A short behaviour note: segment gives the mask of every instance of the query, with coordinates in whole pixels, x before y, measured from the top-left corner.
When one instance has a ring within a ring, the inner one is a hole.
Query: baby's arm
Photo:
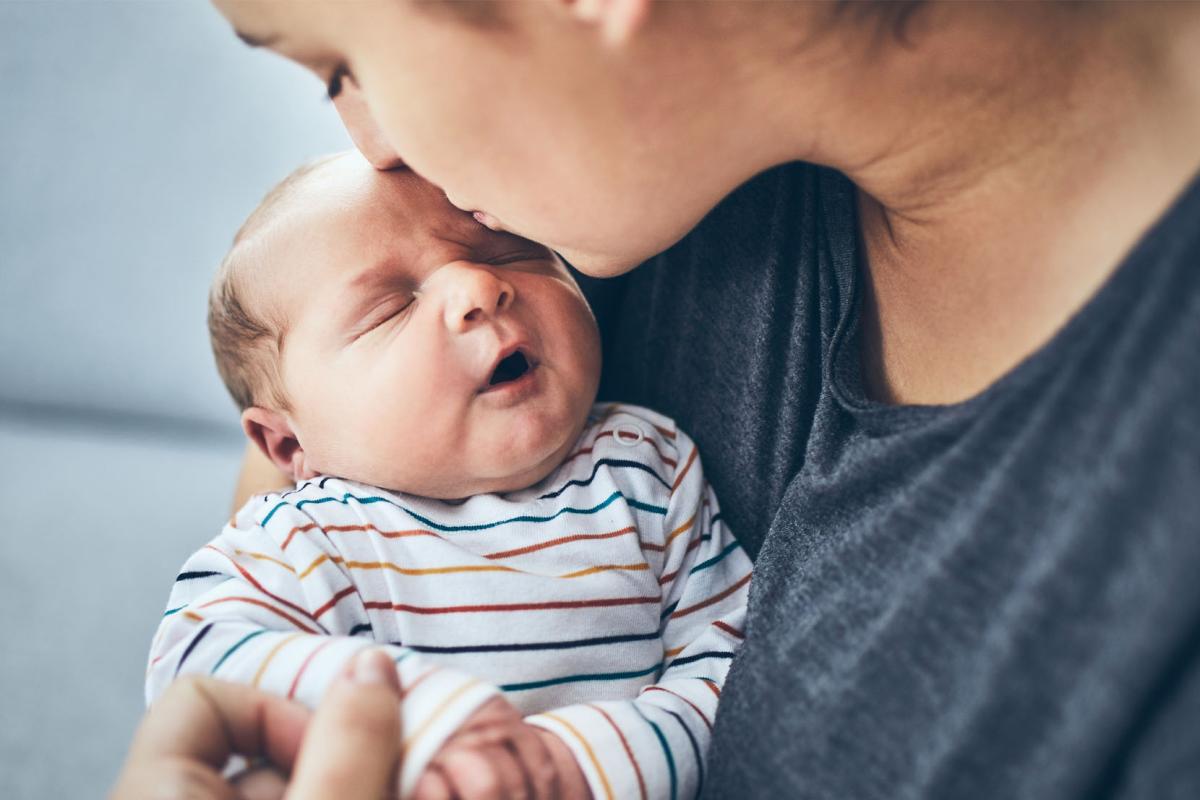
[[[665,549],[659,580],[663,592],[662,609],[663,666],[656,684],[644,688],[635,700],[583,703],[528,717],[527,722],[553,731],[571,749],[597,800],[616,798],[678,798],[695,796],[702,785],[708,745],[719,696],[733,655],[740,644],[752,563],[722,522],[714,494],[703,477],[694,445],[681,433],[676,436],[680,456],[668,502],[661,544]]]
[[[321,549],[324,532],[314,518],[286,502],[273,514],[269,531],[245,515],[187,561],[176,580],[167,609],[152,646],[146,684],[147,702],[154,700],[178,675],[201,674],[254,686],[315,706],[347,661],[363,649],[383,646],[396,662],[404,700],[401,708],[404,740],[402,786],[406,795],[441,744],[480,706],[498,693],[496,689],[456,670],[435,666],[405,647],[378,644],[369,637],[353,636],[369,626],[366,610],[335,551]]]

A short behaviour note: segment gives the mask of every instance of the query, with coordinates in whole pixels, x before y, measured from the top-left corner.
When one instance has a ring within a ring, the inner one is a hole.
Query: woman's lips
[[[486,227],[494,231],[502,231],[503,227],[497,219],[491,215],[485,212],[476,210],[471,213],[474,219]]]

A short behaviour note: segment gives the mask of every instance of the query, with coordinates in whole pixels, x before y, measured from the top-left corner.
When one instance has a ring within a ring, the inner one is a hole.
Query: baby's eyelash
[[[541,257],[528,252],[515,252],[496,258],[491,259],[492,264],[501,266],[524,261],[538,260]]]
[[[402,306],[397,307],[386,304],[378,306],[363,316],[365,322],[353,333],[348,341],[355,342],[379,329],[393,320],[407,316],[416,301],[416,296],[408,297]]]
[[[352,78],[346,65],[343,63],[337,65],[327,81],[327,95],[329,100],[334,100],[343,91],[343,81],[348,78]]]
[[[410,296],[403,305],[388,312],[377,322],[372,325],[371,330],[379,327],[389,321],[403,315],[409,311],[416,299]]]

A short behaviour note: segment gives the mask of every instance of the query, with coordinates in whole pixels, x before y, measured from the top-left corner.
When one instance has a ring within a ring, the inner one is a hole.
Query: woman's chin
[[[569,264],[578,271],[590,277],[597,278],[611,278],[627,273],[639,265],[645,259],[639,259],[592,252],[584,250],[561,249],[556,251]]]

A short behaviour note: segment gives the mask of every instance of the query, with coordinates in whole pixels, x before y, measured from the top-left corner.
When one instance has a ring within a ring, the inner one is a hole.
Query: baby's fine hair
[[[321,167],[345,154],[337,153],[315,159],[300,166],[269,191],[235,234],[231,248],[219,266],[209,294],[207,318],[211,344],[218,370],[225,385],[240,411],[257,405],[288,411],[288,402],[282,379],[280,360],[284,322],[249,303],[246,277],[258,259],[249,256],[241,245],[275,218],[286,200],[303,180]]]

